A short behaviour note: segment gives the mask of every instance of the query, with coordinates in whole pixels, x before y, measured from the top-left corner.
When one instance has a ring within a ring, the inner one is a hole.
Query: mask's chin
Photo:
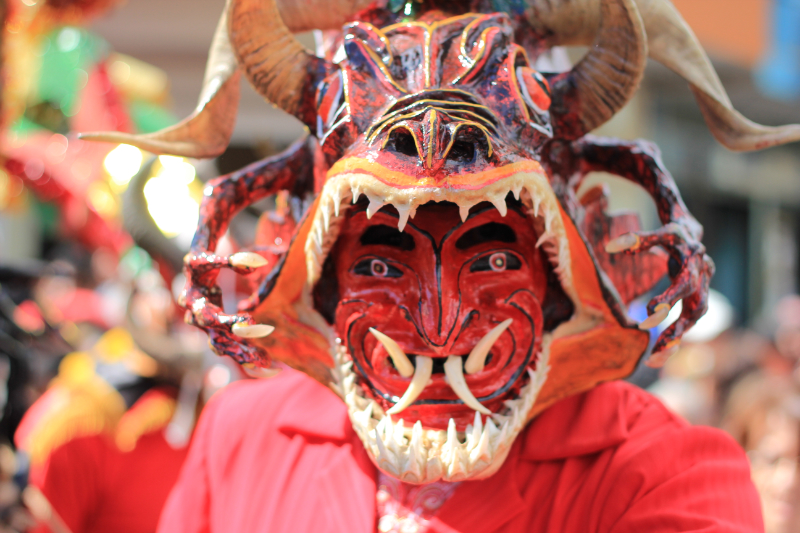
[[[487,416],[474,411],[473,422],[462,431],[458,431],[456,421],[450,417],[446,431],[425,424],[425,408],[418,411],[417,420],[410,428],[405,425],[401,413],[388,415],[365,385],[363,378],[354,367],[352,358],[339,338],[333,348],[334,374],[339,384],[354,428],[376,466],[386,473],[408,483],[421,484],[443,480],[451,482],[488,477],[500,468],[517,436],[527,423],[529,414],[548,375],[550,336],[545,335],[533,362],[524,368],[524,375],[517,380],[524,385],[515,393],[513,388],[502,396],[502,407]],[[431,406],[430,413],[438,420],[441,416],[439,406]],[[458,411],[469,409],[466,405],[448,406]]]

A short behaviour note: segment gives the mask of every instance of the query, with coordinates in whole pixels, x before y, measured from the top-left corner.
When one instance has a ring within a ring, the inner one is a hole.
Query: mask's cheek
[[[388,335],[402,346],[413,346],[418,343],[418,335],[407,310],[391,298],[382,298],[378,300],[356,299],[342,299],[336,309],[334,326],[338,336],[343,342],[352,356],[366,373],[381,375],[390,375],[394,373],[391,369],[389,359],[377,340],[369,331],[371,327]]]

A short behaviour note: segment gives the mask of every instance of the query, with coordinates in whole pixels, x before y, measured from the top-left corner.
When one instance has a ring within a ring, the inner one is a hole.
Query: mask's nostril
[[[418,153],[415,141],[412,135],[408,130],[403,129],[399,129],[392,133],[394,150],[398,153],[408,156],[414,157],[418,157]]]

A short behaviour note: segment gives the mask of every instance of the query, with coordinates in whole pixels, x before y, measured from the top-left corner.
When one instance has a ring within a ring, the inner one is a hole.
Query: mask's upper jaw
[[[645,351],[650,336],[620,314],[614,290],[604,286],[604,279],[583,238],[555,195],[541,167],[534,161],[519,162],[474,175],[455,175],[439,187],[411,187],[407,176],[377,167],[366,160],[345,159],[330,170],[324,187],[299,227],[283,263],[262,291],[267,296],[254,311],[255,320],[277,327],[272,335],[255,341],[266,349],[270,356],[306,373],[326,385],[333,385],[330,369],[334,366],[331,354],[337,336],[332,327],[314,307],[312,294],[315,285],[326,281],[320,278],[326,258],[336,241],[346,210],[362,195],[369,199],[368,217],[386,204],[394,206],[399,215],[398,223],[401,230],[419,206],[432,201],[448,201],[457,204],[465,219],[471,207],[485,201],[491,202],[503,215],[506,211],[506,197],[511,194],[525,205],[541,235],[540,243],[560,281],[563,291],[571,300],[575,311],[572,317],[551,330],[550,374],[531,412],[533,416],[561,398],[587,390],[599,383],[629,376]]]

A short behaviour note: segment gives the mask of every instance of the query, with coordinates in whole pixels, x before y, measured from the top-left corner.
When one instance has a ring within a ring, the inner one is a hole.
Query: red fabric
[[[654,397],[626,383],[603,384],[591,391],[556,404],[532,422],[517,441],[501,471],[488,479],[462,483],[431,523],[435,532],[665,533],[670,532],[738,533],[763,531],[759,499],[752,484],[745,455],[732,439],[714,428],[692,427],[668,412]],[[160,533],[287,532],[329,532],[366,533],[375,531],[376,472],[349,423],[343,403],[322,386],[298,372],[286,371],[272,380],[238,382],[216,396],[204,411],[189,456],[159,524]]]
[[[175,481],[187,452],[186,448],[175,450],[168,445],[161,430],[140,437],[134,449],[127,453],[121,452],[107,435],[100,435],[72,440],[54,451],[43,468],[32,469],[30,482],[41,489],[73,533],[151,533],[155,530],[160,512]],[[33,533],[48,533],[48,528],[35,529]]]

